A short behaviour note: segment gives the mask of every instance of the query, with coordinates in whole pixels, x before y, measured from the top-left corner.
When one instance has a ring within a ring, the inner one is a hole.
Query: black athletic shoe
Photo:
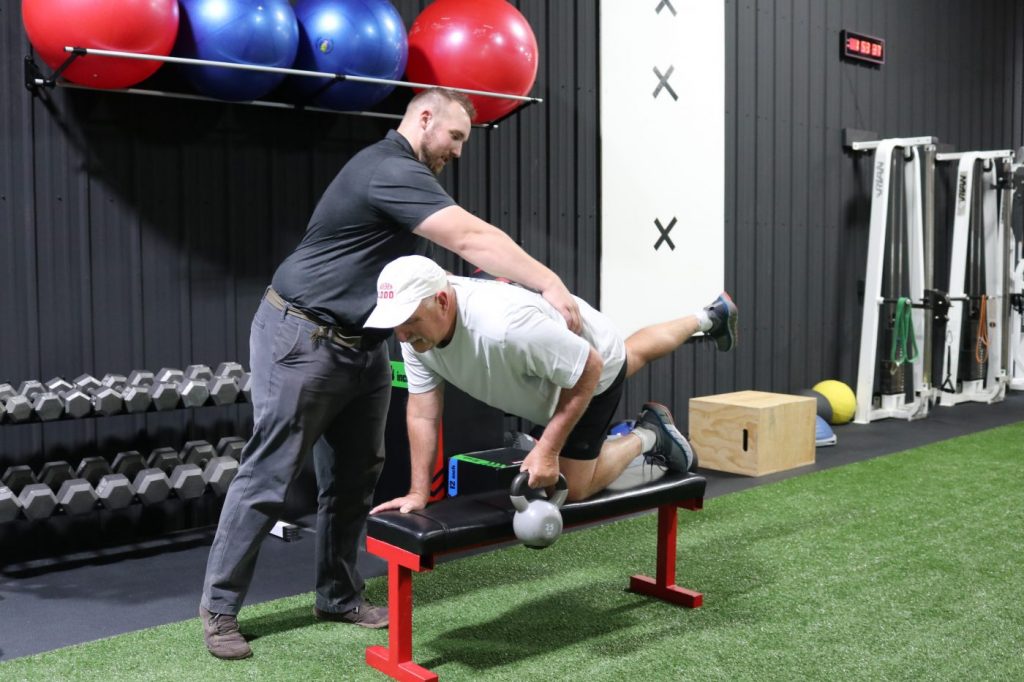
[[[712,322],[712,328],[704,334],[714,339],[719,351],[730,351],[735,347],[737,340],[738,309],[727,292],[724,292],[711,304],[704,308]]]
[[[653,402],[647,402],[636,419],[636,428],[646,428],[655,433],[657,437],[656,444],[652,450],[644,454],[647,463],[657,464],[675,472],[689,472],[695,465],[695,456],[689,443],[676,428],[672,415],[666,406]]]

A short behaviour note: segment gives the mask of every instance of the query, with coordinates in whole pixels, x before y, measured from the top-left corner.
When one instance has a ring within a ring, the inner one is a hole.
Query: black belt
[[[321,320],[295,307],[280,296],[272,287],[268,287],[265,294],[265,299],[275,308],[317,326],[317,328],[313,333],[313,340],[325,339],[342,347],[361,349],[369,349],[378,345],[385,338],[380,336],[358,335],[347,334],[340,327],[328,324]]]

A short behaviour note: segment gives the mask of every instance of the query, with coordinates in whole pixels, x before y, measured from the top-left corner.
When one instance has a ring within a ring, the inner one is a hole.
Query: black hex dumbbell
[[[88,374],[83,374],[75,379],[74,383],[78,388],[91,397],[94,411],[98,414],[106,416],[117,414],[123,411],[124,405],[122,396],[114,389],[104,385],[96,378]]]
[[[243,438],[235,436],[227,436],[219,439],[216,447],[218,455],[230,457],[240,462],[241,454],[247,441]]]
[[[209,388],[206,379],[187,377],[181,370],[170,368],[162,368],[156,375],[157,382],[176,386],[181,398],[181,404],[185,407],[199,407],[205,404],[209,398]]]
[[[204,482],[218,495],[223,496],[238,470],[238,461],[228,456],[219,456],[211,443],[200,440],[186,442],[180,454],[181,459],[187,463],[191,463],[201,468]]]
[[[193,499],[201,496],[205,491],[206,484],[202,476],[202,471],[199,466],[189,463],[183,463],[175,449],[168,447],[160,447],[153,450],[147,462],[150,467],[159,469],[167,475],[171,488],[180,499]]]
[[[101,381],[101,384],[115,390],[122,398],[125,411],[131,413],[142,413],[147,411],[150,407],[152,400],[148,386],[131,385],[125,375],[111,374],[107,373]]]
[[[94,488],[87,480],[77,477],[70,464],[63,461],[52,461],[44,464],[38,478],[55,492],[57,501],[68,515],[74,515],[87,513],[95,510],[98,497]]]
[[[245,373],[244,367],[239,363],[231,361],[229,362],[221,362],[213,373],[214,376],[223,376],[238,379]]]
[[[4,485],[0,485],[0,523],[11,521],[19,517],[21,509],[21,504],[19,499],[12,489]]]
[[[76,471],[78,477],[87,481],[92,485],[99,500],[106,509],[117,509],[126,507],[130,505],[135,495],[135,491],[127,476],[121,473],[114,473],[104,458],[97,456],[90,456],[82,459]]]
[[[41,421],[50,421],[58,419],[62,416],[64,409],[60,397],[38,381],[32,380],[23,382],[19,387],[19,393],[27,398],[31,402],[33,414]]]
[[[149,506],[161,503],[168,498],[170,491],[170,482],[166,474],[158,468],[148,468],[144,459],[138,451],[126,451],[117,454],[113,461],[112,468],[114,472],[124,475],[131,482],[137,496],[144,505]]]
[[[157,381],[153,373],[146,370],[133,370],[128,377],[128,385],[139,388],[144,388],[148,391],[153,407],[159,411],[175,409],[180,405],[180,395],[176,384]]]
[[[212,401],[217,405],[227,405],[236,403],[241,392],[237,381],[244,373],[242,366],[235,362],[224,362],[219,364],[209,380],[209,389]]]
[[[62,378],[56,377],[46,383],[48,390],[56,395],[61,399],[63,412],[66,416],[74,418],[82,418],[92,413],[92,399],[80,389]]]
[[[207,366],[200,364],[187,366],[183,373],[185,379],[200,382],[205,382],[209,393],[210,399],[215,405],[228,405],[237,402],[239,392],[237,378],[242,372],[242,366],[237,363],[219,363],[216,373]]]
[[[10,489],[18,498],[23,512],[26,518],[34,520],[48,518],[56,508],[57,500],[51,488],[44,484],[39,482],[32,470],[26,465],[18,465],[7,468],[3,476],[3,484]]]
[[[6,419],[6,401],[12,396],[16,395],[16,392],[12,386],[8,383],[0,383],[0,424]]]
[[[3,412],[7,420],[16,423],[28,421],[32,415],[32,402],[28,397],[20,393],[9,384],[0,384],[0,399],[3,405]]]
[[[241,396],[243,387],[242,382],[247,376],[243,366],[236,362],[221,362],[214,372],[210,390],[214,403],[222,405],[237,402]]]
[[[38,381],[34,380],[27,380],[20,383],[18,390],[18,394],[26,397],[31,401],[38,395],[46,391],[45,387]]]
[[[205,386],[211,400],[216,404],[224,404],[224,402],[218,402],[213,395],[213,387],[214,379],[213,372],[207,365],[190,365],[183,370],[184,382],[192,381]],[[229,393],[231,389],[221,382],[221,385],[227,388]],[[238,391],[234,395],[238,396]]]
[[[246,401],[251,403],[251,383],[252,381],[250,372],[245,372],[242,376],[237,379],[240,390]]]

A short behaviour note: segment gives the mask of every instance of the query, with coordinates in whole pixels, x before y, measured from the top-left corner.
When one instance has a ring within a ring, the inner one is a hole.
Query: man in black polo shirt
[[[449,249],[484,270],[539,290],[577,332],[580,328],[579,309],[559,277],[524,252],[505,233],[458,207],[434,177],[452,158],[458,158],[471,130],[473,106],[465,96],[436,87],[414,96],[398,129],[350,159],[325,191],[296,250],[279,266],[253,320],[250,341],[254,433],[242,453],[241,466],[227,493],[209,558],[200,609],[206,645],[215,657],[233,659],[251,656],[251,649],[238,630],[237,616],[251,581],[260,543],[278,518],[290,482],[299,474],[304,457],[312,450],[318,487],[316,594],[315,618],[376,628],[388,626],[387,608],[369,605],[363,598],[364,583],[356,568],[358,544],[383,460],[383,440],[392,380],[387,345],[382,342],[391,331],[362,328],[377,300],[376,279],[386,263],[417,251],[420,236]]]

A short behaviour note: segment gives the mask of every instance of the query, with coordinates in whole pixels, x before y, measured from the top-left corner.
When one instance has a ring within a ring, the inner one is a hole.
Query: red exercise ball
[[[423,11],[413,23],[408,36],[409,50],[406,74],[410,81],[463,88],[523,95],[528,94],[536,79],[539,55],[536,39],[530,25],[519,11],[505,0],[437,0]],[[485,123],[498,119],[521,105],[520,101],[479,96],[470,96],[477,110],[476,123]]]
[[[178,30],[179,9],[177,0],[23,0],[22,7],[23,22],[30,41],[40,57],[52,69],[58,68],[70,54],[64,51],[64,46],[72,46],[152,54],[168,56],[173,48]],[[149,77],[161,66],[163,62],[96,56],[84,56],[77,59],[61,75],[69,81],[98,88],[121,88],[133,85]]]

